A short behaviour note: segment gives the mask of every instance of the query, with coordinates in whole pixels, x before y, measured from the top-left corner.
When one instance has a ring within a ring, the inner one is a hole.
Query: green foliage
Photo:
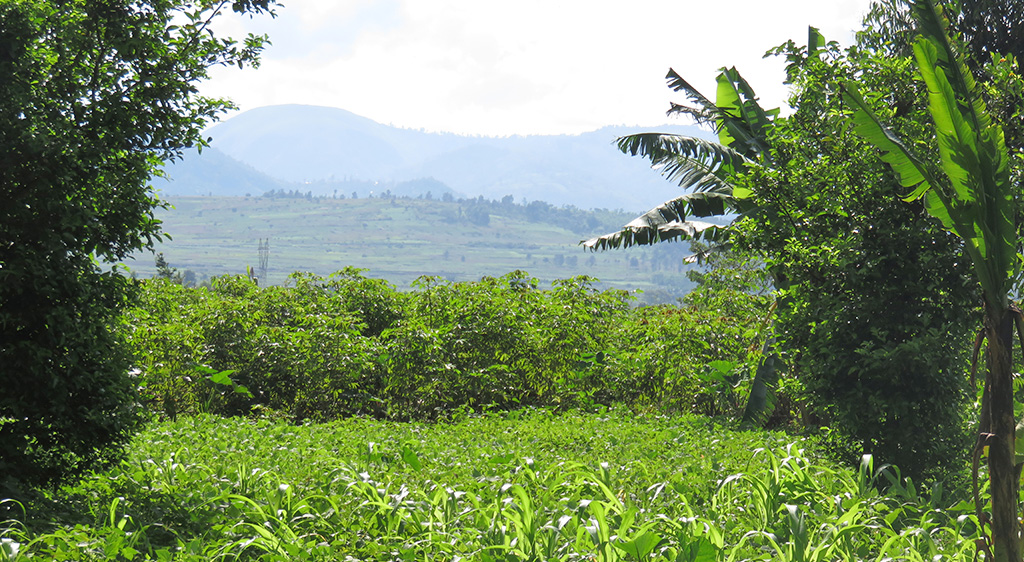
[[[345,311],[355,315],[361,325],[360,334],[370,337],[379,337],[386,330],[394,327],[405,311],[404,298],[395,291],[394,287],[385,281],[378,279],[368,279],[361,274],[366,270],[347,267],[330,275],[326,281],[320,281],[314,276],[307,274],[293,276],[293,279],[302,280],[296,283],[296,290],[302,291],[314,286],[320,291],[330,293]]]
[[[788,81],[795,86],[794,113],[784,118],[759,106],[751,88],[733,68],[719,75],[716,103],[712,103],[672,71],[668,77],[671,88],[686,93],[693,107],[673,104],[672,112],[685,113],[716,126],[722,145],[654,133],[621,138],[621,150],[648,158],[668,178],[693,191],[652,210],[617,232],[584,242],[591,249],[654,243],[676,238],[727,240],[763,261],[780,293],[777,333],[759,353],[747,353],[756,363],[741,366],[733,360],[713,364],[703,383],[734,410],[736,401],[726,390],[742,382],[751,389],[744,419],[763,422],[774,405],[788,411],[795,405],[809,426],[829,425],[837,453],[853,462],[864,451],[896,464],[915,477],[942,473],[945,467],[962,465],[949,459],[963,459],[964,421],[966,356],[961,345],[970,338],[973,292],[961,247],[953,237],[935,238],[916,229],[928,227],[926,217],[896,202],[898,186],[888,178],[883,164],[843,126],[843,106],[837,85],[845,76],[865,74],[889,94],[882,102],[913,108],[921,93],[912,87],[908,61],[854,46],[846,55],[811,27],[806,48],[789,43],[773,52],[788,57]],[[723,228],[691,219],[728,213],[737,213],[733,223]],[[780,358],[789,362],[788,378],[779,379]],[[782,386],[796,393],[780,397],[774,391]],[[907,130],[916,130],[913,121],[906,120]],[[785,354],[777,358],[772,342]],[[710,254],[705,246],[696,255]]]
[[[365,278],[359,270],[349,268],[325,279],[307,274],[292,275],[289,287],[258,287],[246,276],[216,278],[211,289],[189,289],[160,279],[144,282],[141,303],[126,314],[120,326],[133,351],[144,398],[153,411],[172,418],[184,413],[211,412],[233,415],[268,409],[293,419],[332,419],[357,414],[394,419],[434,419],[462,409],[478,411],[536,405],[564,408],[576,405],[626,403],[645,408],[656,407],[731,414],[747,391],[749,366],[763,339],[763,298],[710,283],[683,307],[629,308],[629,296],[623,291],[597,291],[586,276],[557,281],[548,289],[541,289],[537,280],[520,271],[471,283],[422,278],[413,292],[400,293],[383,281]],[[735,361],[741,375],[729,384],[710,389],[702,380],[714,360]],[[252,397],[210,382],[208,369],[230,372],[232,381],[251,391]]]
[[[748,168],[772,163],[765,135],[778,111],[761,108],[751,87],[735,68],[723,68],[717,79],[716,103],[712,102],[671,69],[666,77],[670,89],[685,93],[694,106],[672,104],[669,114],[687,114],[701,123],[715,126],[721,145],[698,138],[652,133],[630,135],[618,139],[618,147],[624,153],[643,156],[666,178],[688,192],[656,207],[627,224],[621,230],[580,242],[587,248],[597,250],[653,244],[674,240],[707,240],[725,244],[731,235],[731,226],[697,220],[693,218],[724,217],[729,214],[744,215],[759,211],[747,188],[735,189],[734,177]]]
[[[161,238],[159,223],[152,216],[158,203],[148,185],[159,159],[176,158],[183,147],[202,143],[201,130],[227,103],[196,96],[196,82],[206,77],[209,66],[255,64],[263,39],[250,36],[242,47],[212,34],[208,24],[228,3],[148,2],[6,0],[0,3],[0,198],[0,323],[0,420],[0,472],[6,478],[46,483],[81,472],[114,454],[108,446],[125,442],[135,424],[133,382],[127,375],[127,363],[109,327],[132,293],[130,280],[102,268],[96,260],[115,262]],[[270,2],[233,2],[235,9],[255,13],[269,10]]]
[[[793,115],[775,121],[769,136],[774,167],[753,169],[741,180],[764,211],[739,223],[740,244],[763,255],[781,288],[776,326],[780,347],[794,377],[804,389],[802,409],[808,425],[827,425],[836,453],[851,463],[867,452],[918,479],[941,475],[947,470],[965,466],[967,406],[974,397],[966,391],[968,351],[977,317],[978,295],[970,277],[969,262],[958,240],[936,227],[921,210],[898,200],[903,191],[874,151],[845,126],[841,83],[847,76],[864,76],[878,93],[871,102],[890,111],[911,112],[899,121],[906,131],[918,131],[922,92],[912,86],[910,62],[854,46],[844,52],[833,42],[812,50],[791,42],[774,51],[788,58],[788,81],[794,85]]]
[[[158,279],[146,283],[141,305],[129,311],[123,322],[139,366],[144,398],[165,415],[211,411],[226,414],[248,413],[255,405],[285,412],[294,418],[331,417],[359,413],[368,399],[353,394],[356,387],[363,393],[376,387],[374,366],[377,351],[373,340],[360,337],[361,332],[388,325],[388,297],[372,291],[382,283],[365,279],[348,269],[329,281],[303,274],[292,275],[295,288],[271,287],[261,289],[247,276],[215,278],[212,289],[187,289]],[[214,398],[209,396],[211,387],[206,378],[194,376],[206,368],[232,372],[232,379],[250,390],[252,396],[217,387]]]
[[[7,479],[36,482],[52,482],[110,460],[116,453],[105,445],[125,442],[138,420],[133,412],[136,402],[132,380],[127,376],[128,362],[117,335],[108,330],[112,311],[122,306],[128,287],[125,279],[117,275],[91,275],[82,271],[93,267],[86,258],[67,256],[62,262],[71,271],[53,272],[48,269],[61,261],[39,262],[10,272],[4,262],[4,281],[11,284],[21,283],[30,288],[16,293],[10,285],[2,289],[5,299],[0,309],[0,324],[4,327],[0,349],[0,377],[4,390],[0,398],[0,473]],[[19,279],[19,275],[28,275],[31,279]]]
[[[906,200],[923,199],[927,212],[962,241],[984,298],[987,375],[982,399],[978,441],[974,449],[975,462],[987,449],[992,515],[991,540],[982,541],[978,548],[1001,562],[1022,560],[1018,514],[1020,473],[1015,458],[1015,403],[1013,392],[1012,342],[1015,323],[1021,332],[1021,312],[1010,302],[1011,290],[1021,271],[1017,221],[1019,217],[1015,188],[1011,181],[1010,158],[1001,127],[988,111],[982,93],[959,52],[957,41],[948,34],[949,24],[941,7],[932,0],[914,0],[909,6],[919,31],[913,45],[918,72],[928,91],[928,114],[933,124],[926,133],[937,141],[930,160],[920,156],[886,126],[866,102],[856,87],[847,85],[844,94],[853,111],[852,119],[856,132],[882,151],[882,159],[893,168],[903,186],[914,190]],[[975,490],[979,513],[983,508]]]
[[[1005,56],[1010,55],[1019,59],[1024,56],[1024,35],[1019,24],[1024,18],[1024,6],[1012,0],[979,0],[971,2],[959,2],[957,11],[951,14],[952,29],[960,34],[970,56],[966,62],[975,70],[991,61],[995,55]]]
[[[854,108],[853,121],[859,134],[883,151],[882,159],[897,173],[903,186],[914,189],[907,200],[923,199],[928,212],[961,238],[972,260],[988,306],[1005,310],[1013,276],[1020,270],[1016,239],[1016,211],[1010,179],[1009,160],[1001,127],[991,119],[975,82],[947,35],[941,10],[928,1],[913,4],[915,14],[923,31],[914,43],[914,51],[922,78],[929,91],[929,112],[935,126],[934,132],[938,138],[940,175],[882,124],[857,90],[852,87],[846,89],[847,102]]]
[[[735,181],[749,171],[774,165],[768,134],[779,111],[762,109],[752,88],[735,68],[723,68],[717,79],[716,101],[714,104],[671,69],[666,77],[669,87],[678,92],[684,92],[693,106],[672,104],[669,114],[685,114],[716,129],[721,145],[696,138],[650,133],[620,137],[617,145],[624,153],[646,157],[662,175],[689,192],[654,208],[624,226],[621,230],[581,242],[586,248],[598,250],[687,239],[698,249],[695,255],[700,261],[712,254],[729,250],[738,218],[778,213],[772,202],[753,197],[750,187]],[[775,337],[765,337],[761,355],[747,353],[757,360],[742,418],[745,423],[764,423],[776,404],[780,365],[774,348]],[[741,373],[749,370],[734,365],[726,376],[719,368],[710,371],[713,394],[732,397],[728,388],[746,380]],[[824,40],[812,27],[811,38],[815,45]],[[700,221],[693,218],[717,217],[719,223]],[[771,271],[776,281],[783,279],[780,271]],[[710,246],[702,244],[700,240],[712,242]]]
[[[610,398],[599,379],[588,376],[587,369],[579,370],[581,357],[606,350],[611,345],[615,322],[626,317],[627,297],[623,291],[598,291],[592,288],[590,279],[581,277],[553,282],[551,290],[539,291],[537,280],[518,270],[501,278],[485,278],[477,283],[451,283],[436,279],[422,279],[419,286],[423,290],[412,293],[410,301],[410,320],[388,335],[398,345],[389,345],[397,368],[388,368],[393,385],[406,385],[410,376],[428,377],[428,392],[400,393],[416,401],[406,407],[420,416],[458,404],[505,409],[522,405],[573,403],[578,398],[601,393],[605,402]],[[430,352],[412,354],[419,358],[428,358],[427,363],[413,367],[408,363],[411,349],[401,341],[428,334],[433,335]],[[467,394],[451,394],[456,389]]]
[[[783,434],[736,432],[695,417],[641,416],[618,409],[592,414],[525,409],[502,416],[471,416],[448,424],[402,424],[353,418],[331,424],[296,426],[280,423],[202,416],[154,425],[133,442],[127,461],[116,468],[19,508],[14,504],[0,531],[5,559],[246,560],[600,560],[604,561],[849,560],[971,561],[978,525],[972,513],[938,489],[922,495],[896,472],[864,458],[859,470],[841,469],[807,455],[804,441]]]
[[[611,359],[616,372],[631,373],[630,379],[624,385],[626,402],[643,404],[663,410],[693,411],[709,415],[738,416],[749,394],[751,381],[762,357],[760,351],[770,331],[768,318],[773,297],[764,292],[764,271],[728,252],[714,256],[706,271],[693,273],[692,278],[698,285],[679,306],[646,307],[632,312],[636,320],[621,325],[620,347]]]

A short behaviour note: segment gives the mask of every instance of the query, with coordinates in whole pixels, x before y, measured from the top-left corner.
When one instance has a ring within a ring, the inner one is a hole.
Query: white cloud
[[[781,61],[761,60],[763,52],[790,39],[804,43],[808,24],[821,28],[826,37],[849,44],[870,0],[738,0],[715,3],[669,0],[639,0],[631,3],[584,0],[520,0],[512,3],[487,0],[421,0],[361,1],[303,0],[288,3],[275,21],[240,21],[246,30],[269,33],[274,44],[265,54],[263,66],[257,70],[219,69],[203,93],[231,97],[244,109],[273,104],[300,103],[340,107],[382,122],[408,127],[490,135],[579,132],[613,124],[652,125],[665,122],[664,112],[672,95],[662,78],[670,66],[711,96],[718,67],[735,65],[769,105],[781,105],[786,97]]]

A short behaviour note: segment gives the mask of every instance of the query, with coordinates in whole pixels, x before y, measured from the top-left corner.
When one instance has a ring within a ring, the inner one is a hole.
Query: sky
[[[580,133],[611,125],[643,126],[686,122],[664,115],[671,101],[686,101],[666,87],[665,75],[670,67],[713,100],[715,79],[720,67],[735,66],[756,91],[764,107],[786,107],[783,62],[777,57],[762,59],[767,50],[791,39],[805,45],[809,24],[819,28],[827,39],[850,45],[871,0],[503,0],[285,0],[276,18],[227,15],[217,23],[217,33],[239,38],[250,32],[268,34],[273,45],[266,48],[259,69],[217,68],[199,90],[205,95],[230,98],[243,110],[269,105],[304,104],[341,108],[385,124],[430,131],[489,136]]]

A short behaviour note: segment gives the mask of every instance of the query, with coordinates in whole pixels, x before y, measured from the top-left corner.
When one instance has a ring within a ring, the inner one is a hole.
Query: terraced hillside
[[[270,241],[265,283],[283,284],[291,272],[304,271],[325,275],[349,265],[369,269],[368,276],[384,278],[402,289],[420,275],[435,275],[454,280],[476,280],[483,276],[498,276],[521,268],[544,282],[583,274],[599,278],[605,286],[644,290],[644,300],[672,301],[689,289],[682,259],[688,253],[686,245],[672,244],[618,252],[588,253],[577,244],[581,239],[617,228],[632,218],[631,213],[557,208],[538,201],[527,205],[476,199],[444,201],[406,198],[204,197],[169,197],[173,208],[157,213],[171,239],[157,246],[171,266],[182,272],[190,271],[197,282],[214,275],[245,272],[247,265],[259,270],[259,241]],[[153,257],[143,253],[127,264],[141,278],[156,274]]]

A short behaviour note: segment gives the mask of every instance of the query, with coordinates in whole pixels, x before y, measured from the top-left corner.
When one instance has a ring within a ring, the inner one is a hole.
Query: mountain
[[[621,154],[613,144],[617,136],[644,131],[628,127],[610,127],[578,135],[478,137],[404,129],[382,124],[340,109],[296,104],[253,108],[207,130],[217,152],[207,149],[201,155],[189,153],[181,162],[166,167],[173,181],[162,189],[171,195],[205,193],[220,195],[256,194],[273,189],[296,189],[319,195],[355,191],[365,197],[377,182],[377,193],[390,189],[394,193],[410,182],[430,181],[438,190],[449,189],[454,195],[498,199],[510,194],[517,200],[538,200],[557,205],[571,205],[581,208],[605,208],[644,211],[679,194],[679,189],[662,178],[642,159]],[[195,176],[204,166],[230,179],[230,193],[216,190],[214,183]],[[665,125],[654,130],[710,138],[709,134],[695,127]],[[198,163],[208,158],[216,162],[208,165]],[[222,156],[235,160],[234,164],[227,163]]]
[[[211,195],[224,196],[239,196],[258,195],[274,190],[295,188],[291,183],[277,179],[231,157],[216,148],[208,147],[199,152],[195,149],[188,150],[180,161],[165,164],[166,179],[155,178],[152,185],[164,195],[185,196]]]

